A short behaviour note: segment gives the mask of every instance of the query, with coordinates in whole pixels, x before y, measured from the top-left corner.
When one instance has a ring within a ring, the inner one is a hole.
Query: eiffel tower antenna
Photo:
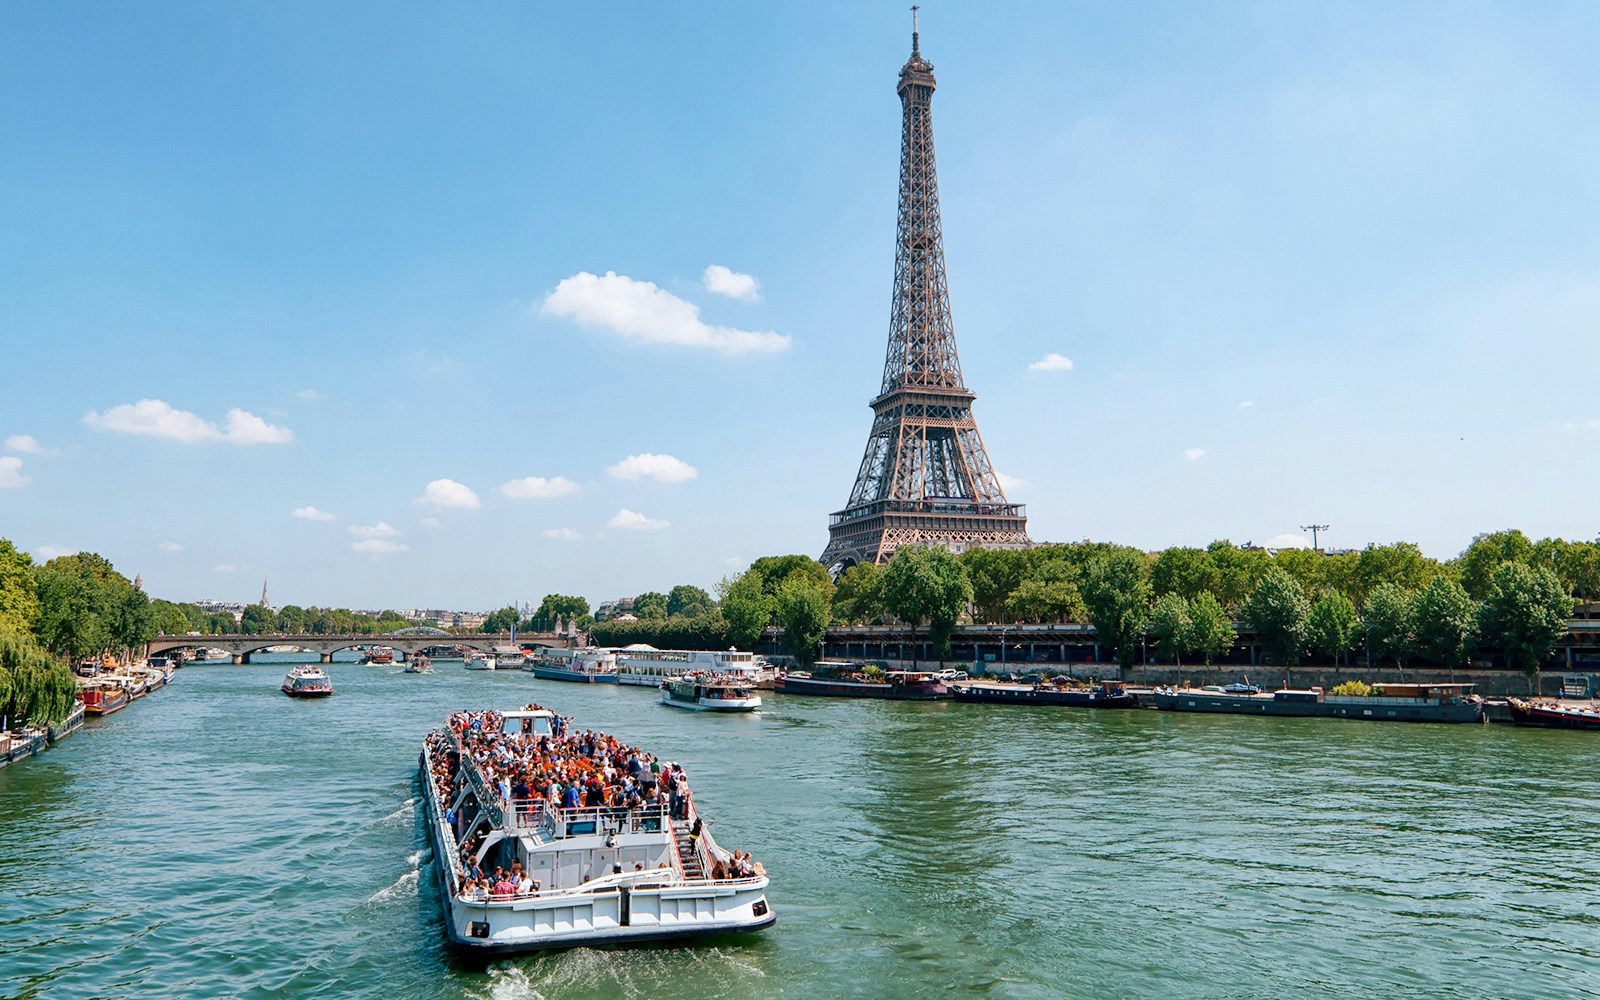
[[[902,137],[894,287],[889,338],[880,394],[869,403],[875,415],[862,461],[847,507],[830,517],[830,541],[820,561],[831,568],[889,560],[900,546],[918,544],[961,550],[974,547],[1021,548],[1032,544],[1027,534],[1025,507],[1008,502],[989,460],[971,410],[975,396],[963,383],[952,321],[944,257],[931,118],[931,99],[936,86],[932,65],[920,54],[917,7],[913,7],[913,50],[899,74],[897,89],[902,105]]]

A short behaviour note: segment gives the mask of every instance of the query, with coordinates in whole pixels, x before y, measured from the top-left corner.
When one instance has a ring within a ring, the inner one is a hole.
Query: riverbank
[[[872,660],[892,670],[937,670],[943,667],[968,671],[973,677],[1041,673],[1089,679],[1119,680],[1141,687],[1165,687],[1221,685],[1248,680],[1266,690],[1320,686],[1330,690],[1339,683],[1356,679],[1371,684],[1467,683],[1475,685],[1475,692],[1487,698],[1530,697],[1530,680],[1525,674],[1506,670],[1467,669],[1452,671],[1383,667],[1312,665],[1291,667],[1231,665],[1135,665],[1125,670],[1116,663],[1077,662],[1073,663],[986,662],[978,665],[962,661],[908,660]],[[1555,698],[1562,690],[1564,678],[1582,678],[1588,695],[1600,695],[1600,674],[1584,671],[1566,673],[1546,672],[1539,674],[1537,698]]]

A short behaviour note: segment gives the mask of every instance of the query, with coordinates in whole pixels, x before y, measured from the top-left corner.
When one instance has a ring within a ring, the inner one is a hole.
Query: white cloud
[[[1237,408],[1244,409],[1254,408],[1255,400],[1245,400],[1237,403]]]
[[[569,495],[579,490],[578,484],[561,475],[550,478],[534,476],[510,481],[499,487],[499,492],[508,498],[521,499],[548,499]]]
[[[708,292],[733,298],[754,301],[760,301],[759,282],[754,276],[734,271],[722,265],[713,264],[707,267],[703,275],[702,284]]]
[[[1184,450],[1183,454],[1183,458],[1190,461],[1194,461],[1203,457],[1207,453],[1204,448],[1195,447]]]
[[[421,526],[429,528],[437,528],[442,526],[442,522],[436,517],[428,516],[423,518],[418,522]]]
[[[315,521],[331,521],[336,519],[336,515],[319,509],[314,506],[307,506],[297,508],[292,511],[292,516],[297,518]]]
[[[1046,354],[1043,358],[1029,364],[1028,368],[1032,371],[1071,371],[1074,366],[1072,360],[1058,353],[1051,352]]]
[[[313,388],[308,388],[297,391],[293,394],[298,398],[312,400],[322,399],[326,398],[325,394]]]
[[[239,572],[239,567],[234,564],[223,563],[212,566],[213,572],[228,574]]]
[[[644,453],[629,456],[606,470],[612,478],[624,480],[636,480],[646,478],[653,478],[660,482],[671,483],[686,481],[697,477],[698,473],[695,468],[673,456]]]
[[[234,408],[227,415],[227,429],[223,437],[227,442],[242,445],[287,443],[293,439],[293,433],[291,429],[274,425],[242,409]]]
[[[1001,488],[1006,491],[1010,491],[1018,489],[1027,485],[1027,481],[1023,479],[1007,475],[997,470],[995,474]]]
[[[572,528],[546,528],[542,532],[543,537],[552,540],[570,542],[582,541],[584,536]]]
[[[724,564],[732,568],[741,568],[747,565],[748,561],[745,557],[738,555],[733,555],[724,559]]]
[[[1310,548],[1310,541],[1300,535],[1291,533],[1282,533],[1274,536],[1262,544],[1264,548],[1278,549],[1295,548]]]
[[[0,457],[0,489],[21,488],[29,482],[30,478],[21,472],[22,459],[12,456]]]
[[[46,454],[46,450],[34,436],[25,434],[15,434],[7,437],[4,442],[6,450],[21,454],[40,455]]]
[[[368,538],[352,543],[351,547],[353,551],[375,555],[393,554],[408,551],[410,546],[382,538]]]
[[[381,521],[372,526],[356,525],[349,525],[346,529],[353,535],[368,538],[386,538],[396,536],[399,532],[386,522]]]
[[[1592,419],[1585,422],[1585,426],[1592,429],[1600,428],[1600,419]]]
[[[731,355],[755,352],[780,352],[790,347],[791,338],[772,332],[755,332],[709,325],[700,318],[698,307],[652,284],[609,272],[602,277],[585,271],[562,280],[543,302],[540,314],[573,319],[582,326],[602,327],[644,343],[710,349]]]
[[[608,521],[608,527],[631,530],[650,530],[663,529],[669,526],[669,522],[665,520],[653,519],[626,508],[622,509]]]
[[[294,438],[292,430],[274,425],[242,409],[234,408],[227,413],[225,430],[191,412],[177,409],[162,400],[144,399],[136,403],[115,406],[102,413],[90,411],[83,418],[84,423],[94,428],[121,433],[157,437],[187,443],[218,441],[241,445],[286,443]]]
[[[184,549],[180,543],[173,541],[159,543],[158,547],[161,551],[173,553],[180,552]]]
[[[31,552],[37,562],[42,564],[60,556],[72,554],[75,550],[62,547],[45,545],[34,548]]]
[[[477,509],[481,507],[481,501],[475,492],[463,484],[448,478],[433,480],[426,486],[422,497],[417,498],[416,502],[441,507],[455,507],[469,509]]]

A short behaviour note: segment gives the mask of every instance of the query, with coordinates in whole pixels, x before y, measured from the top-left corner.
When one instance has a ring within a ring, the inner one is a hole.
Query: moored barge
[[[787,694],[902,700],[942,700],[950,697],[950,690],[938,676],[930,673],[913,671],[885,671],[881,681],[870,679],[866,674],[853,666],[842,667],[819,664],[817,670],[810,672],[789,672],[774,679],[774,691]]]
[[[1042,684],[1031,685],[990,682],[971,682],[952,685],[951,691],[955,701],[975,703],[1023,704],[1096,708],[1133,708],[1139,705],[1137,698],[1121,683],[1108,681],[1085,687],[1077,687]]]
[[[1317,688],[1250,694],[1232,694],[1220,690],[1159,689],[1150,697],[1160,710],[1290,717],[1321,717],[1376,721],[1460,723],[1481,722],[1484,716],[1482,699],[1472,694],[1473,684],[1384,684],[1379,695],[1334,695]]]
[[[1521,726],[1589,730],[1600,731],[1600,712],[1591,707],[1586,708],[1573,705],[1543,703],[1508,697],[1507,702],[1514,723]]]
[[[564,721],[546,709],[531,707],[521,711],[456,713],[425,740],[420,762],[422,794],[440,888],[448,943],[460,954],[484,959],[539,950],[753,932],[777,921],[765,896],[769,881],[762,867],[720,847],[702,822],[678,768],[652,769],[645,754],[602,734],[568,735]],[[609,766],[617,777],[610,786],[575,778],[580,773],[596,775]],[[516,784],[508,784],[507,761],[516,761]],[[676,789],[669,797],[661,787],[671,781]]]

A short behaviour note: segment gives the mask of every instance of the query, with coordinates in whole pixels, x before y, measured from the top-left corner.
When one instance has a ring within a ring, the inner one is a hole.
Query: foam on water
[[[416,896],[417,892],[420,872],[416,868],[403,874],[393,883],[369,897],[366,902],[373,905],[385,903],[399,896]]]

